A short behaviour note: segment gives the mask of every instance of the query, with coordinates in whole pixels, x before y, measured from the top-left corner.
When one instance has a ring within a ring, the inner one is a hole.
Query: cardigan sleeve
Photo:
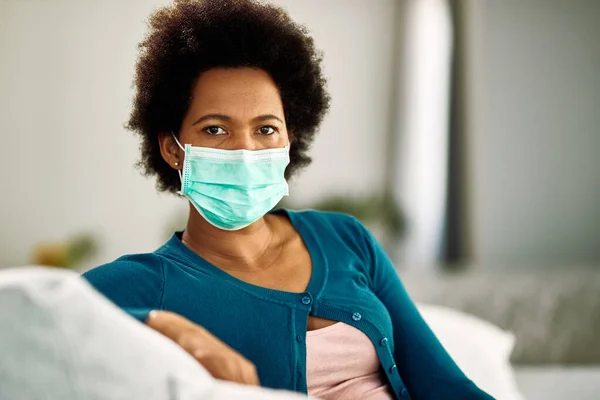
[[[395,345],[394,357],[399,372],[413,400],[494,400],[491,396],[481,390],[467,378],[450,357],[420,314],[404,287],[391,261],[379,243],[360,223],[356,221],[363,236],[370,260],[372,288],[377,296],[387,309],[392,319]]]
[[[152,254],[143,254],[122,257],[115,261],[92,269],[82,275],[92,286],[124,311],[134,318],[143,323],[145,322],[150,311],[161,308],[164,289],[163,268],[160,258]]]

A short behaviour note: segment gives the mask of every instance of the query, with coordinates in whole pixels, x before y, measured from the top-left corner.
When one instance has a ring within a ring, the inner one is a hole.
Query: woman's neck
[[[248,271],[267,268],[269,263],[265,263],[265,255],[274,243],[274,221],[267,215],[245,228],[233,231],[223,230],[213,226],[202,217],[193,206],[190,206],[190,213],[186,229],[183,234],[182,241],[186,246],[208,261],[225,269],[236,269]]]

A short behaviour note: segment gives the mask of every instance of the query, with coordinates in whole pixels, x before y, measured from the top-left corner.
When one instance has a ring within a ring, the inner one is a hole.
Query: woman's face
[[[255,150],[284,147],[290,143],[285,123],[283,107],[278,89],[271,77],[264,70],[249,68],[238,68],[232,69],[218,68],[209,70],[201,74],[194,88],[190,107],[181,125],[179,139],[180,143],[195,146],[234,150],[238,149]]]

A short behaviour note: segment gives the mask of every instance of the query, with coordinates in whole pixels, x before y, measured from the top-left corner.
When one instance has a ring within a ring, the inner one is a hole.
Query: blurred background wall
[[[559,0],[474,0],[468,2],[468,84],[470,98],[468,102],[468,158],[470,242],[473,258],[482,264],[509,267],[514,265],[561,266],[600,263],[600,45],[600,2],[592,0],[563,1]]]
[[[291,182],[291,201],[304,207],[330,195],[355,197],[392,191],[406,218],[406,233],[401,240],[386,241],[399,265],[410,267],[439,265],[446,261],[441,253],[447,214],[460,211],[462,241],[458,263],[487,266],[562,266],[600,263],[600,133],[598,129],[600,49],[595,42],[600,35],[600,2],[589,0],[467,0],[459,2],[462,85],[451,86],[454,3],[441,0],[278,0],[298,22],[305,23],[325,55],[324,67],[333,101],[313,148],[313,164]],[[126,253],[151,251],[162,243],[187,209],[186,202],[174,196],[156,194],[153,181],[145,178],[133,167],[138,157],[137,137],[122,128],[129,115],[136,46],[145,33],[145,17],[167,0],[92,1],[60,0],[3,0],[0,4],[0,115],[2,126],[0,234],[0,266],[28,264],[34,247],[40,242],[64,240],[77,232],[93,232],[99,243],[99,252],[81,268],[103,263]],[[461,91],[463,123],[460,155],[448,151],[449,124],[452,119],[453,91]],[[458,208],[447,207],[447,161],[456,159],[463,168],[455,180],[461,181]]]
[[[130,1],[25,0],[0,2],[0,88],[0,117],[3,128],[3,150],[0,164],[3,186],[0,213],[0,265],[26,264],[35,243],[48,240],[61,240],[78,231],[93,231],[99,235],[101,250],[95,262],[108,261],[126,253],[151,251],[164,241],[171,219],[187,209],[186,202],[172,195],[157,195],[152,180],[142,177],[133,165],[138,158],[138,138],[121,127],[128,117],[132,94],[131,85],[137,45],[145,33],[145,20],[154,8],[169,1],[138,0]],[[386,139],[390,130],[390,83],[394,67],[391,53],[395,16],[393,0],[368,3],[360,0],[314,1],[281,1],[295,18],[308,26],[326,57],[324,66],[333,100],[331,111],[323,126],[313,149],[314,164],[292,183],[293,198],[307,204],[328,192],[365,193],[381,189],[384,184]]]

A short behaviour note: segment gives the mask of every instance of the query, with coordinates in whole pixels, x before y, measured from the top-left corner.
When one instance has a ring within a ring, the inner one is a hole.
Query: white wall
[[[185,202],[171,195],[157,195],[153,181],[141,176],[133,166],[138,157],[137,138],[121,127],[128,117],[132,93],[131,84],[137,45],[145,31],[144,20],[155,6],[165,4],[166,0],[91,1],[63,0],[0,1],[0,120],[2,124],[2,156],[0,162],[3,189],[0,205],[0,266],[27,263],[32,246],[39,241],[65,239],[70,233],[86,230],[96,231],[102,239],[102,252],[95,263],[111,260],[125,253],[150,251],[163,242],[168,221],[173,214],[186,209]],[[287,7],[294,18],[306,24],[325,53],[325,70],[333,100],[331,112],[324,123],[312,153],[315,163],[290,185],[294,199],[301,202],[311,201],[326,193],[362,193],[383,188],[385,176],[385,140],[389,132],[392,62],[392,37],[395,0],[364,1],[360,0],[296,0],[276,1]]]
[[[468,72],[471,116],[468,141],[470,158],[468,162],[470,193],[471,246],[476,263],[486,265],[568,265],[600,262],[600,44],[600,2],[593,0],[473,0],[467,2],[469,6],[470,59]]]

